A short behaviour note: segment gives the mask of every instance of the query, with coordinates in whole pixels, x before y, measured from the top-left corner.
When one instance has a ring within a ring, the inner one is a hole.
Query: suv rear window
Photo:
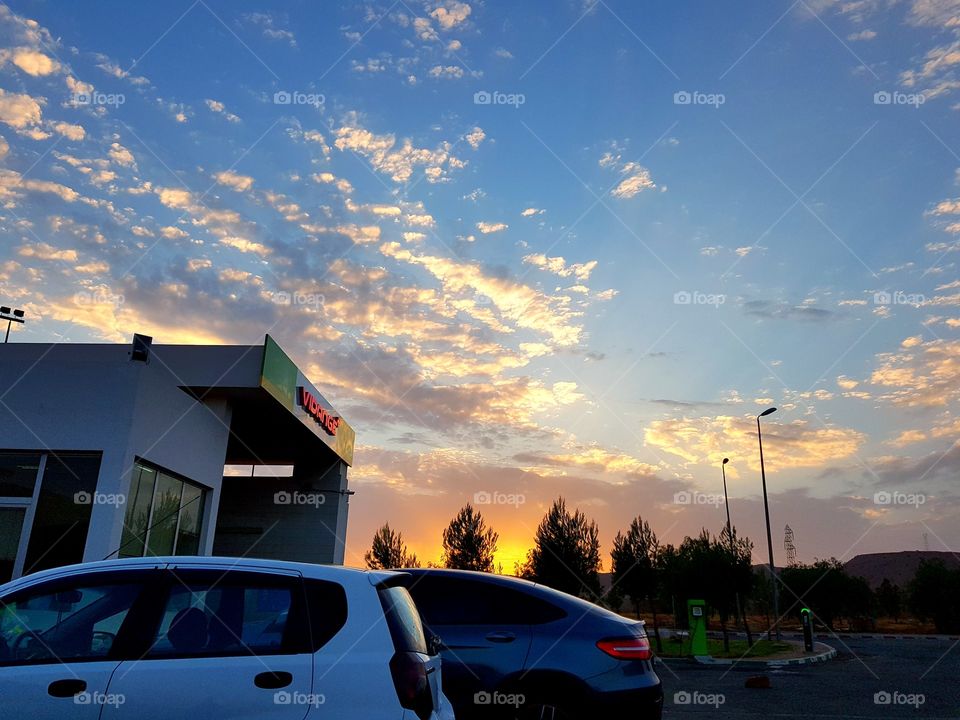
[[[380,589],[379,594],[396,652],[414,652],[427,654],[427,644],[419,611],[407,589],[395,586]]]
[[[410,590],[427,625],[537,625],[555,621],[567,616],[565,611],[544,600],[527,593],[487,581],[437,575],[427,574],[415,576]]]

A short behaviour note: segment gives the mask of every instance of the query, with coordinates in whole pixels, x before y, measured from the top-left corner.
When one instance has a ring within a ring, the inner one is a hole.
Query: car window
[[[16,665],[65,661],[89,661],[107,658],[110,654],[120,630],[141,590],[141,584],[134,582],[112,584],[85,584],[66,585],[60,582],[55,588],[48,587],[19,593],[8,602],[0,601],[0,663]]]
[[[398,652],[412,652],[427,653],[427,644],[420,614],[417,607],[406,588],[397,586],[380,589],[379,594],[394,644],[395,648]]]
[[[211,582],[174,583],[170,588],[148,657],[217,656],[278,654],[287,650],[284,640],[294,602],[294,582],[287,585],[225,582],[220,578]]]
[[[552,604],[524,592],[485,581],[429,574],[415,578],[411,584],[410,591],[427,625],[494,625],[501,624],[534,625],[550,622],[565,617],[565,612]]]

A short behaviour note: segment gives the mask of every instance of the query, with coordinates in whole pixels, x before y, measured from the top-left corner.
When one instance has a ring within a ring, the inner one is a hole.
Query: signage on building
[[[271,337],[266,335],[261,366],[260,386],[292,414],[296,416],[309,431],[324,442],[348,465],[352,465],[355,442],[355,432],[348,422],[339,415],[310,381]]]
[[[339,426],[341,422],[341,418],[334,415],[320,404],[310,391],[301,386],[297,386],[297,402],[306,412],[314,418],[329,435],[336,435]]]

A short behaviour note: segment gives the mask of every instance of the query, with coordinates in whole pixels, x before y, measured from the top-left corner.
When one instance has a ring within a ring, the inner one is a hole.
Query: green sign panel
[[[260,382],[260,386],[303,423],[308,429],[336,452],[348,465],[352,465],[355,442],[355,431],[333,408],[271,337],[267,335],[265,340]]]

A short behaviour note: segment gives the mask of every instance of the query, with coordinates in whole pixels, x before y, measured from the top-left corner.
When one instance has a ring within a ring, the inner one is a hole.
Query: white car
[[[441,689],[440,657],[429,652],[419,614],[404,585],[411,579],[405,574],[273,561],[203,557],[168,557],[107,561],[57,568],[24,577],[0,587],[0,706],[4,720],[133,720],[211,718],[215,720],[288,720],[308,718],[419,720],[452,720],[453,712]]]

